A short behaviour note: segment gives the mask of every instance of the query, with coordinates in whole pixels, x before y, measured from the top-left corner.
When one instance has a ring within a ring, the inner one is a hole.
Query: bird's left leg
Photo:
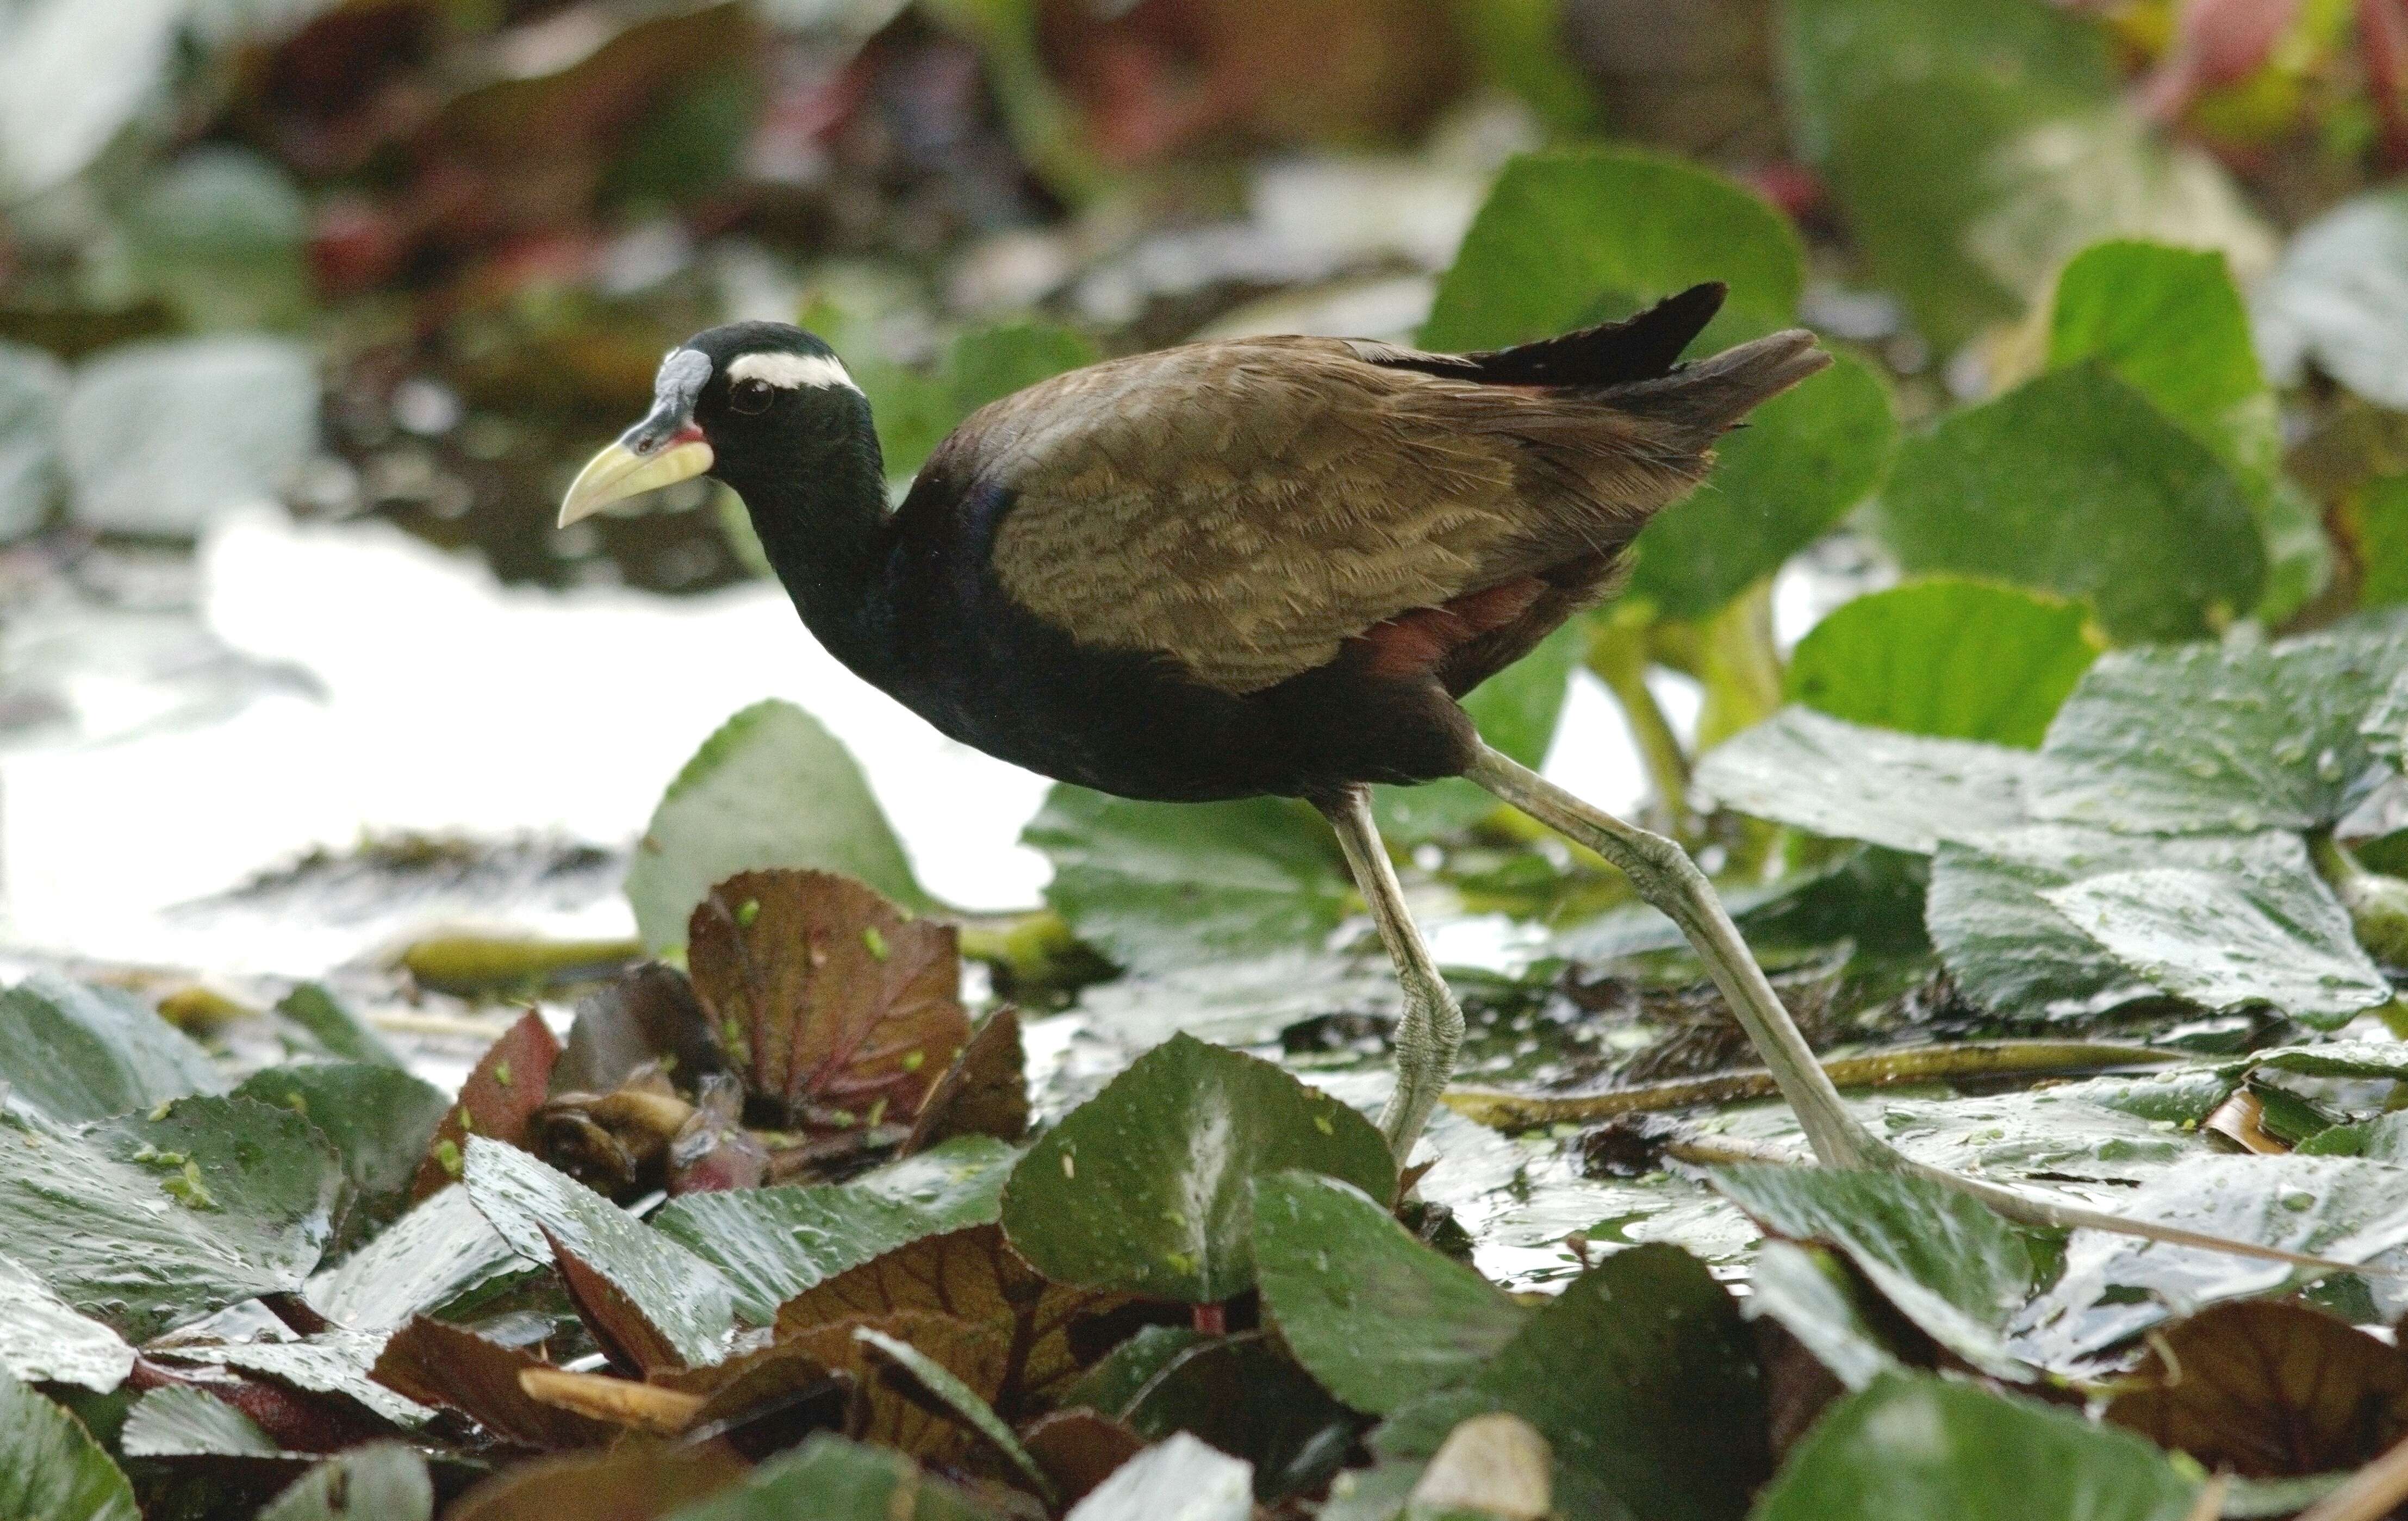
[[[1403,1012],[1395,1035],[1397,1083],[1379,1123],[1399,1164],[1404,1163],[1453,1073],[1463,1033],[1463,1018],[1403,898],[1402,890],[1373,818],[1368,787],[1355,785],[1316,804],[1333,826],[1353,876],[1397,970],[1404,995]]]

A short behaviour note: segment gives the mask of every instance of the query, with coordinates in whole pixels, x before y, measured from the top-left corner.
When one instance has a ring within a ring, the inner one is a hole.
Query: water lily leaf
[[[2408,1355],[2328,1313],[2296,1302],[2243,1301],[2214,1306],[2153,1336],[2148,1355],[2105,1411],[2108,1422],[2148,1437],[2163,1448],[2186,1453],[2209,1469],[2252,1477],[2290,1477],[2356,1470],[2408,1434]]]
[[[1888,388],[1868,366],[1840,353],[1829,369],[1755,410],[1744,429],[1730,434],[1717,446],[1718,466],[1704,487],[1648,523],[1637,540],[1638,558],[1628,595],[1647,600],[1667,617],[1703,620],[1820,537],[1878,486],[1898,441]]]
[[[391,1442],[367,1444],[320,1463],[259,1513],[259,1521],[337,1521],[355,1516],[370,1521],[432,1521],[435,1495],[422,1454],[405,1446]]]
[[[1430,1395],[1399,1410],[1375,1441],[1382,1456],[1432,1456],[1450,1430],[1472,1415],[1501,1410],[1528,1421],[1553,1446],[1555,1503],[1564,1515],[1735,1519],[1746,1514],[1748,1495],[1770,1471],[1764,1396],[1751,1340],[1735,1304],[1699,1260],[1673,1247],[1647,1245],[1622,1251],[1573,1281],[1559,1297],[1534,1312],[1523,1328],[1470,1385]]]
[[[502,1346],[471,1331],[420,1315],[389,1337],[372,1368],[374,1380],[418,1403],[457,1409],[506,1441],[540,1450],[604,1445],[618,1435],[618,1428],[531,1398],[518,1380],[522,1370],[551,1365],[524,1349]]]
[[[408,1063],[375,1029],[320,983],[299,983],[275,1006],[275,1014],[301,1030],[322,1055],[337,1061],[364,1062],[402,1069]]]
[[[1254,1513],[1253,1465],[1222,1452],[1182,1431],[1131,1458],[1070,1512],[1068,1521],[1246,1521]]]
[[[2038,816],[2080,821],[2131,832],[2244,832],[2258,828],[2315,829],[2337,822],[2390,771],[2361,727],[2408,662],[2408,645],[2397,638],[2344,633],[2305,636],[2269,646],[2253,640],[2114,652],[2092,667],[2052,724],[2044,753],[2056,764],[2034,788],[2029,805]]]
[[[2042,1515],[2071,1521],[2186,1521],[2199,1483],[2178,1471],[2161,1452],[2131,1434],[2096,1426],[2073,1413],[1925,1375],[1890,1373],[1833,1407],[1792,1454],[1751,1516],[1753,1521],[1819,1521],[1841,1514],[1870,1521],[1918,1521],[1940,1514],[1973,1521],[2016,1521]]]
[[[1835,1253],[1772,1239],[1759,1247],[1750,1282],[1752,1293],[1742,1308],[1749,1320],[1770,1319],[1795,1338],[1844,1387],[1854,1392],[1867,1387],[1875,1378],[1900,1366],[1888,1344],[1868,1325],[1847,1270]]]
[[[2408,408],[2408,374],[2403,374],[2398,357],[2408,351],[2408,291],[2401,286],[2401,272],[2408,267],[2408,191],[2393,188],[2364,193],[2312,222],[2292,239],[2279,265],[2258,294],[2257,332],[2271,369],[2284,384],[2297,384],[2309,362],[2364,398],[2393,409]]]
[[[649,1228],[595,1193],[515,1147],[471,1135],[466,1149],[466,1185],[478,1209],[521,1256],[552,1260],[555,1241],[615,1289],[675,1355],[688,1366],[712,1363],[723,1355],[734,1323],[733,1290],[717,1270],[662,1233]]]
[[[121,992],[91,987],[44,973],[35,975],[0,995],[0,1078],[8,1106],[68,1124],[108,1118],[189,1094],[222,1092],[227,1083],[203,1049],[136,999]]]
[[[2086,1098],[2071,1084],[1988,1095],[1971,1095],[1941,1099],[1891,1098],[1877,1112],[1881,1132],[1914,1160],[1952,1170],[2005,1180],[2034,1180],[2052,1191],[2107,1201],[2119,1211],[2131,1186],[2156,1179],[2179,1164],[2206,1154],[2203,1142],[2173,1123],[2153,1119]]]
[[[294,1111],[310,1122],[333,1145],[355,1197],[347,1212],[366,1220],[390,1217],[425,1157],[429,1141],[449,1107],[442,1093],[395,1068],[358,1062],[329,1062],[273,1068],[255,1073],[236,1088],[235,1096]]]
[[[775,1321],[780,1304],[831,1278],[920,1239],[998,1220],[1001,1190],[1020,1153],[988,1137],[963,1137],[841,1184],[776,1187],[684,1196],[671,1200],[653,1218],[656,1230],[718,1268],[733,1287],[738,1310],[752,1325]]]
[[[35,531],[48,519],[62,485],[56,429],[68,386],[66,368],[41,350],[0,341],[0,542],[9,541]]]
[[[132,344],[114,349],[79,370],[61,418],[61,442],[76,521],[107,532],[190,537],[212,515],[226,509],[273,498],[305,466],[318,444],[320,399],[313,359],[300,344],[254,334]]]
[[[136,1341],[261,1294],[298,1290],[328,1241],[340,1167],[325,1141],[299,1115],[245,1099],[201,1097],[179,1099],[150,1115],[130,1115],[70,1130],[33,1117],[0,1116],[0,1236],[16,1260],[73,1306]]]
[[[1258,1287],[1290,1350],[1326,1387],[1354,1408],[1382,1415],[1433,1389],[1467,1381],[1519,1331],[1529,1313],[1479,1275],[1411,1237],[1386,1209],[1344,1182],[1310,1172],[1288,1171],[1254,1180],[1254,1246]]]
[[[126,1457],[230,1456],[272,1458],[307,1462],[309,1455],[288,1452],[256,1422],[226,1401],[193,1385],[171,1385],[145,1392],[131,1407],[119,1439],[120,1449]]]
[[[139,1514],[131,1485],[77,1418],[5,1370],[0,1370],[0,1513],[27,1521],[138,1521]]]
[[[1022,839],[1046,855],[1054,868],[1045,897],[1083,940],[1132,972],[1162,972],[1280,950],[1319,946],[1344,917],[1353,889],[1327,826],[1302,803],[1270,797],[1224,803],[1172,804],[1132,801],[1064,784],[1054,787]]]
[[[1714,804],[1823,835],[1858,839],[1905,852],[1928,854],[1942,839],[1981,839],[2025,823],[2023,798],[2039,768],[2035,756],[2001,746],[1908,735],[1856,725],[1794,706],[1713,749],[1700,765],[1696,779],[1698,796]]]
[[[445,1309],[507,1280],[541,1270],[541,1259],[523,1256],[486,1220],[464,1187],[452,1186],[423,1200],[336,1267],[311,1279],[305,1295],[312,1307],[334,1323],[361,1330],[389,1330],[404,1325],[415,1315]]]
[[[1256,1499],[1272,1506],[1292,1496],[1318,1491],[1330,1480],[1365,1421],[1336,1400],[1261,1332],[1202,1339],[1173,1355],[1124,1412],[1126,1426],[1145,1439],[1162,1441],[1183,1432],[1251,1465]]]
[[[421,1200],[461,1179],[466,1142],[470,1135],[525,1148],[533,1137],[533,1118],[546,1101],[551,1073],[562,1048],[538,1012],[531,1008],[486,1051],[463,1084],[458,1099],[442,1116],[416,1170],[411,1186],[413,1198]]]
[[[2296,1155],[2195,1156],[2115,1202],[2118,1214],[2343,1262],[2363,1262],[2408,1243],[2408,1169],[2367,1159]],[[2022,1320],[2014,1349],[2024,1357],[2063,1370],[2097,1366],[2132,1338],[2164,1322],[2220,1301],[2272,1294],[2317,1275],[2286,1264],[2086,1230],[2073,1233],[2060,1280],[2032,1303]]]
[[[1933,1340],[1972,1366],[1998,1378],[2028,1379],[2033,1371],[2006,1351],[2006,1327],[2035,1289],[2040,1271],[2027,1236],[1966,1195],[1929,1179],[1899,1174],[1763,1165],[1715,1169],[1713,1184],[1774,1236],[1833,1246],[1842,1252],[1890,1303]]]
[[[1647,302],[1713,280],[1728,284],[1727,317],[1717,321],[1725,339],[1740,325],[1765,331],[1790,319],[1802,283],[1802,255],[1795,230],[1766,202],[1726,179],[1688,164],[1626,151],[1579,149],[1523,154],[1500,172],[1440,287],[1419,341],[1431,351],[1456,352],[1510,346],[1626,314]],[[1716,346],[1712,327],[1700,349]]]
[[[998,1514],[965,1490],[926,1473],[905,1454],[822,1432],[814,1434],[796,1450],[778,1456],[720,1492],[670,1513],[671,1521],[786,1521],[806,1514],[827,1521],[995,1521]]]
[[[691,914],[714,884],[744,870],[775,868],[820,869],[853,876],[914,911],[930,906],[900,844],[851,753],[814,719],[792,704],[772,700],[741,710],[710,738],[670,784],[638,846],[625,888],[646,949],[659,954],[682,948]]]
[[[978,1024],[969,1040],[931,1089],[899,1154],[907,1157],[963,1135],[987,1136],[1009,1142],[1020,1141],[1029,1127],[1030,1107],[1020,1017],[1017,1009],[1006,1005]]]
[[[2196,637],[2256,605],[2267,573],[2261,534],[2240,481],[2214,453],[2159,413],[2147,398],[2092,362],[2042,375],[1995,401],[1950,414],[1934,429],[1903,444],[1873,522],[1905,569],[1989,576],[2088,602],[2111,639],[2127,643]]]
[[[340,1396],[395,1426],[413,1429],[434,1418],[434,1410],[394,1390],[369,1376],[385,1341],[381,1332],[362,1332],[336,1327],[301,1339],[229,1342],[173,1339],[152,1342],[145,1354],[165,1360],[234,1369],[265,1377],[305,1391]]]
[[[822,1282],[781,1305],[776,1317],[780,1336],[790,1338],[836,1322],[853,1322],[907,1312],[939,1313],[1000,1330],[1017,1355],[993,1397],[996,1407],[1015,1417],[1052,1405],[1063,1386],[1081,1373],[1087,1359],[1081,1352],[1096,1320],[1129,1302],[1125,1297],[1048,1283],[1011,1249],[996,1225],[988,1224],[921,1239]]]
[[[689,962],[694,983],[731,1061],[746,1073],[751,1098],[778,1105],[788,1127],[838,1130],[915,1119],[929,1090],[968,1042],[971,1024],[959,1000],[958,933],[952,926],[910,918],[862,883],[824,872],[782,870],[745,872],[714,885],[689,923]]]
[[[1012,1245],[1048,1278],[1062,1283],[1194,1302],[1227,1300],[1254,1284],[1252,1179],[1296,1168],[1340,1178],[1382,1199],[1394,1196],[1397,1168],[1383,1136],[1355,1111],[1259,1059],[1180,1035],[1149,1052],[1039,1140],[1015,1169],[1003,1195],[1001,1223]]]
[[[135,1355],[132,1347],[109,1327],[79,1313],[32,1272],[5,1256],[0,1256],[0,1371],[29,1383],[68,1383],[104,1393],[115,1389],[132,1370]]]
[[[2237,877],[2193,868],[2152,868],[2092,876],[2041,895],[2074,925],[2132,970],[2167,992],[2210,1010],[2272,1006],[2315,1028],[2338,1028],[2361,1011],[2389,1003],[2391,985],[2356,941],[2345,911],[2329,896],[2303,891],[2287,895],[2296,917],[2277,918],[2259,903],[2265,883],[2255,893]]]
[[[1912,734],[2037,749],[2053,716],[2098,655],[2082,606],[2018,588],[1955,578],[1931,578],[1856,598],[1821,620],[1797,646],[1786,671],[1785,691],[1792,701],[1851,723]]]
[[[2236,412],[2254,407],[2267,393],[2244,309],[2223,252],[2120,238],[2092,245],[2068,264],[2058,278],[2050,314],[2049,362],[2057,367],[2094,358],[2209,446],[2233,458],[2238,452],[2229,439],[2239,423]]]

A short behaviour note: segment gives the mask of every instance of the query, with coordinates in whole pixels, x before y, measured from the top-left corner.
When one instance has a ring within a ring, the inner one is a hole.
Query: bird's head
[[[666,354],[658,369],[651,411],[585,466],[563,500],[558,522],[564,527],[618,501],[708,473],[738,486],[767,472],[809,472],[817,455],[871,439],[867,401],[826,343],[800,328],[775,323],[738,323],[706,330]]]

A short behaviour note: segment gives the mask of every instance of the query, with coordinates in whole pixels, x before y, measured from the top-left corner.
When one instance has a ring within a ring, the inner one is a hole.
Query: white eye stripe
[[[758,380],[785,389],[841,387],[859,390],[841,364],[831,356],[778,352],[742,354],[731,362],[727,369],[731,380]]]

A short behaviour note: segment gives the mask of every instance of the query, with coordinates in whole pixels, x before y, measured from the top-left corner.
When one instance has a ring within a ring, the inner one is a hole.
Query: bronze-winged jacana
[[[707,330],[665,357],[651,412],[583,469],[561,507],[564,526],[622,498],[708,472],[735,489],[805,624],[843,662],[953,738],[1046,775],[1135,798],[1197,801],[1276,794],[1308,798],[1328,818],[1403,985],[1397,1084],[1381,1124],[1401,1161],[1453,1071],[1463,1020],[1406,907],[1369,805],[1367,786],[1464,776],[1612,862],[1688,935],[1828,1163],[1862,1166],[1893,1155],[1851,1118],[1696,866],[1675,843],[1598,811],[1484,744],[1456,700],[1613,589],[1632,540],[1650,518],[1708,474],[1713,442],[1756,407],[1828,365],[1810,333],[1788,330],[1684,366],[1678,356],[1720,308],[1724,288],[1703,284],[1624,322],[1496,352],[1447,356],[1358,340],[1278,337],[1201,342],[1096,365],[1034,385],[975,412],[934,452],[899,508],[890,510],[869,404],[825,343],[795,326],[748,322]]]

